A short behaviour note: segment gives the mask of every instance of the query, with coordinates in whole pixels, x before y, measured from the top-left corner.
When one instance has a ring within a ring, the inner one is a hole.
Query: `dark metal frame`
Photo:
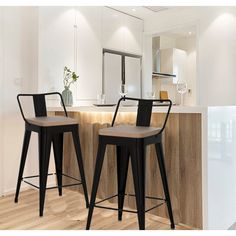
[[[46,189],[51,189],[56,187],[46,188],[48,174],[48,170],[50,154],[51,144],[53,144],[54,156],[55,164],[56,168],[57,186],[60,197],[62,194],[62,187],[65,187],[79,185],[81,184],[83,188],[86,205],[87,209],[89,204],[86,182],[84,171],[81,149],[80,145],[80,141],[78,133],[79,126],[77,124],[54,126],[43,127],[38,125],[31,124],[27,119],[24,114],[20,99],[22,97],[32,97],[34,104],[35,117],[46,117],[47,113],[45,96],[49,95],[59,95],[60,97],[62,106],[66,117],[68,116],[64,103],[63,99],[60,93],[56,92],[51,93],[33,94],[21,94],[17,95],[17,99],[22,116],[25,122],[25,132],[21,156],[21,160],[15,196],[15,201],[17,204],[20,190],[21,182],[23,181],[28,184],[39,189],[39,215],[43,216]],[[80,172],[81,180],[79,180],[62,172],[63,166],[63,137],[65,132],[71,132],[73,137],[74,145],[76,153],[77,161]],[[30,140],[31,132],[38,132],[39,158],[39,175],[23,177],[24,168],[25,164]],[[79,181],[77,183],[66,185],[62,185],[62,175],[72,179]],[[25,179],[39,177],[39,187],[33,184]]]
[[[140,96],[142,96],[142,63],[142,56],[140,55],[133,54],[125,52],[119,51],[103,48],[103,61],[102,78],[102,91],[104,94],[104,65],[104,57],[105,53],[115,54],[116,55],[120,55],[122,57],[121,60],[121,77],[122,75],[121,82],[123,84],[125,84],[125,57],[129,57],[136,58],[140,59],[140,69],[141,67],[140,74]]]
[[[112,210],[116,210],[119,211],[119,208],[108,207],[97,205],[103,202],[113,198],[115,197],[119,197],[118,193],[117,195],[116,193],[115,195],[108,197],[95,203],[94,207],[106,209]],[[146,210],[145,209],[145,213],[150,211],[164,204],[166,201],[165,199],[157,197],[145,196],[145,199],[149,199],[162,201],[161,203],[157,204],[154,206]],[[137,213],[139,212],[137,211],[129,210],[125,209],[122,209],[122,212]],[[124,196],[128,196],[135,197],[137,196],[133,194],[129,194],[125,193]]]
[[[168,119],[172,104],[171,100],[153,100],[123,97],[118,102],[112,122],[111,126],[114,125],[117,114],[121,101],[130,100],[138,101],[138,109],[136,122],[136,126],[150,126],[153,102],[166,102],[168,107],[164,122],[158,134],[153,135],[143,138],[114,137],[114,136],[99,135],[99,142],[95,169],[90,203],[86,229],[90,228],[94,207],[96,207],[113,210],[118,210],[118,220],[122,220],[122,215],[123,211],[130,212],[138,214],[139,228],[141,230],[145,229],[145,212],[149,211],[167,202],[167,206],[172,229],[176,228],[175,227],[167,179],[164,160],[164,155],[162,145],[162,133],[166,125]],[[118,194],[112,196],[95,203],[100,177],[106,148],[107,144],[112,145],[116,145],[117,163]],[[145,155],[146,145],[155,144],[156,152],[163,186],[165,197],[165,199],[157,197],[145,196]],[[123,210],[124,203],[124,199],[127,194],[125,192],[127,178],[129,159],[131,159],[131,162],[135,192],[136,201],[137,211]],[[110,207],[99,206],[98,204],[117,196],[118,198],[118,209]],[[164,201],[163,202],[154,206],[149,209],[145,209],[145,198],[160,200]]]

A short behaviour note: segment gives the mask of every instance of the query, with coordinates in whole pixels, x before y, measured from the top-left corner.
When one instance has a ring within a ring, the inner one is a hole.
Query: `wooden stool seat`
[[[106,128],[104,128],[99,130],[99,135],[106,136],[120,137],[133,138],[143,138],[158,134],[160,132],[161,128],[153,127],[134,126],[129,125],[121,125],[112,127]]]
[[[50,117],[44,116],[42,117],[37,117],[29,118],[27,119],[28,123],[39,126],[44,127],[58,126],[69,125],[75,125],[79,123],[74,119],[68,117],[60,116]]]

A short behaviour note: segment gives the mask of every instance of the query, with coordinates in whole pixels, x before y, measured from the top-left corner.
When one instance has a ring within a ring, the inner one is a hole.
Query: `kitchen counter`
[[[195,228],[204,228],[204,217],[205,171],[205,167],[206,116],[207,108],[201,107],[173,106],[164,133],[163,143],[165,155],[165,160],[175,222],[185,224]],[[77,119],[80,126],[80,137],[86,177],[89,194],[91,191],[92,181],[96,157],[98,141],[98,133],[99,129],[110,125],[116,107],[74,107],[66,108],[70,117]],[[98,195],[99,198],[104,198],[116,193],[116,172],[115,149],[113,146],[107,146],[106,154]],[[163,196],[162,188],[158,166],[154,148],[151,144],[147,149],[147,178],[146,176],[147,186],[146,193],[150,196]],[[65,173],[79,177],[74,151],[70,135],[66,133],[64,147],[64,155],[68,155],[64,160],[64,169]],[[120,108],[117,118],[117,123],[124,123],[135,124],[137,107],[133,106]],[[153,113],[151,121],[151,126],[161,126],[165,116],[166,107],[153,107]],[[129,168],[126,193],[133,193],[132,171]],[[151,211],[150,213],[164,217],[168,217],[165,205],[157,209]],[[133,197],[128,196],[124,206],[131,208],[135,208],[135,202]],[[63,115],[62,108],[55,107],[49,110],[57,115]],[[155,200],[146,200],[147,209],[156,204]]]
[[[66,107],[67,111],[70,112],[114,112],[116,107],[117,106],[80,106],[78,107]],[[173,105],[170,112],[173,113],[203,113],[207,112],[207,108],[206,107],[196,106],[185,106]],[[134,112],[137,110],[137,106],[120,106],[119,111],[122,112]],[[166,111],[167,107],[165,106],[154,106],[153,109],[153,113],[161,113]],[[50,106],[49,111],[63,111],[63,108],[61,107],[51,107]]]

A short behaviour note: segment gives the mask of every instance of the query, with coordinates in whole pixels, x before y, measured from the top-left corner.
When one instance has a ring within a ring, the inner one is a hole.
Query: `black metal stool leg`
[[[22,149],[21,158],[20,167],[19,171],[17,184],[15,196],[15,203],[19,202],[18,201],[18,199],[21,183],[24,170],[25,163],[27,155],[27,153],[29,145],[31,135],[31,131],[25,130],[23,145]]]
[[[105,152],[106,148],[106,144],[103,141],[101,137],[99,137],[99,140],[98,149],[96,162],[94,175],[93,179],[93,183],[91,196],[88,215],[87,221],[86,230],[89,230],[90,228],[93,213],[96,197],[97,191],[99,183],[102,168]]]
[[[45,129],[43,131],[39,133],[39,187],[40,185],[39,194],[39,198],[40,198],[39,202],[40,216],[43,216],[44,205],[45,199],[46,186],[47,182],[48,170],[50,154],[51,145],[51,141],[52,141],[50,136]]]
[[[171,228],[174,229],[175,229],[175,227],[173,215],[172,209],[171,202],[168,185],[167,177],[165,168],[164,157],[162,145],[161,143],[157,143],[156,145],[155,143],[157,157],[159,165],[162,181],[164,191],[167,205],[169,216],[171,224]]]
[[[123,208],[125,195],[125,190],[126,186],[128,169],[129,159],[129,153],[127,147],[122,146],[117,146],[117,151],[116,149],[117,157],[117,175],[118,193],[118,220],[121,221],[122,219]]]
[[[139,227],[140,230],[145,230],[145,149],[143,143],[137,140],[136,145],[134,145],[131,149],[131,160],[133,176],[134,185],[136,198],[137,211],[138,215]]]
[[[85,200],[86,204],[86,208],[90,207],[89,206],[89,203],[87,189],[86,181],[84,171],[82,156],[80,144],[80,138],[79,140],[78,129],[76,125],[76,128],[73,129],[72,133],[74,144],[75,149],[76,153],[77,160],[80,172],[81,179],[84,193]]]
[[[56,170],[57,180],[59,196],[62,196],[62,174],[63,156],[63,133],[61,133],[53,136],[53,143],[54,157]]]

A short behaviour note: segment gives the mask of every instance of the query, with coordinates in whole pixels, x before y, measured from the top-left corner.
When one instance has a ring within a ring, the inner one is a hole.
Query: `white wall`
[[[3,191],[3,146],[4,148],[3,143],[3,62],[3,39],[4,38],[0,37],[0,196],[2,195]],[[4,34],[3,33],[3,26],[2,21],[3,15],[1,7],[0,9],[0,35]]]
[[[161,12],[155,17],[151,17],[145,21],[145,33],[148,35],[162,32],[170,30],[174,28],[181,27],[188,25],[196,25],[198,33],[197,38],[198,43],[197,48],[197,103],[201,105],[235,105],[236,101],[235,90],[236,82],[235,78],[236,70],[235,64],[236,56],[235,52],[236,48],[235,40],[236,36],[235,28],[236,26],[236,7],[183,7]],[[148,60],[147,63],[151,63]]]
[[[196,104],[196,79],[197,81],[196,74],[197,74],[196,67],[196,38],[193,34],[193,36],[183,37],[176,39],[176,48],[182,49],[186,51],[187,58],[186,59],[186,64],[185,77],[188,87],[191,91],[186,93],[184,99],[184,104],[187,105],[191,105]]]
[[[1,60],[1,66],[3,69],[1,80],[1,101],[5,106],[1,106],[3,110],[3,131],[1,132],[3,147],[3,155],[1,155],[1,160],[3,163],[3,187],[4,193],[14,191],[16,184],[19,166],[22,141],[23,141],[24,126],[16,100],[16,94],[27,91],[33,92],[36,91],[35,84],[37,84],[35,65],[37,61],[35,61],[35,48],[37,44],[36,40],[37,36],[35,26],[35,18],[37,11],[37,9],[33,7],[6,7],[1,8],[2,16],[1,28],[2,26],[1,40],[3,43],[3,60]],[[26,169],[26,175],[27,173],[27,169],[31,169],[32,163],[30,160]]]

